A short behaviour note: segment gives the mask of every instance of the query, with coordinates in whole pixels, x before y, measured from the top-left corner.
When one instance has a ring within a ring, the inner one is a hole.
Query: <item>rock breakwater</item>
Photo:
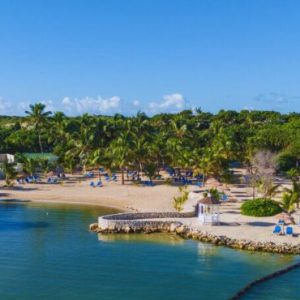
[[[243,239],[233,239],[223,235],[220,236],[196,229],[184,224],[184,219],[192,217],[195,213],[123,213],[99,217],[98,222],[90,225],[90,230],[99,233],[144,233],[167,232],[174,233],[185,239],[194,239],[203,242],[211,243],[218,246],[224,246],[236,249],[255,251],[260,251],[273,253],[290,254],[300,254],[300,244],[294,245],[285,243],[279,244],[272,242],[261,242]]]

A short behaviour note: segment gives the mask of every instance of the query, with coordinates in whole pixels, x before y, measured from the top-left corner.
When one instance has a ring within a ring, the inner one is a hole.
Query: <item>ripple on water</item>
[[[144,235],[98,235],[88,231],[88,225],[96,220],[99,215],[115,212],[106,208],[60,205],[6,203],[0,205],[0,289],[1,299],[99,299],[141,299],[145,300],[160,299],[183,299],[187,300],[196,298],[227,299],[247,283],[293,262],[295,257],[239,251],[181,239],[177,236],[160,234]],[[279,282],[278,286],[287,287]]]

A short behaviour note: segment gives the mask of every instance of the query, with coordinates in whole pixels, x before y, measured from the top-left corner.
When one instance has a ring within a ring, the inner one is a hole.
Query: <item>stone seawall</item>
[[[273,242],[259,242],[248,240],[240,240],[227,237],[223,235],[221,236],[215,235],[196,229],[190,227],[184,224],[184,219],[192,217],[193,213],[122,213],[120,214],[110,215],[99,217],[98,222],[90,225],[90,230],[99,233],[144,233],[167,232],[174,233],[186,239],[194,239],[203,242],[207,242],[219,246],[224,246],[236,249],[255,251],[261,251],[273,253],[290,254],[300,254],[300,245],[293,245],[285,243],[281,244],[277,244]]]
[[[121,232],[125,233],[136,232],[144,233],[159,232],[169,232],[174,231],[176,227],[177,227],[183,224],[177,221],[173,221],[170,219],[181,218],[190,218],[195,216],[194,212],[183,213],[169,212],[160,213],[154,212],[148,213],[123,213],[103,216],[98,218],[98,223],[92,226],[95,231],[105,233],[112,233]]]

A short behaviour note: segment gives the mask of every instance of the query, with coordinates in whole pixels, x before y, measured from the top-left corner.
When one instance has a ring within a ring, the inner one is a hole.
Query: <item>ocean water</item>
[[[174,235],[163,234],[139,235],[98,235],[88,231],[88,224],[96,222],[97,216],[114,212],[112,209],[95,207],[23,203],[13,202],[0,202],[0,299],[44,299],[70,299],[74,300],[94,299],[109,300],[120,299],[125,300],[130,299],[143,300],[162,299],[166,300],[177,299],[227,299],[249,282],[296,261],[298,257],[238,251],[189,240],[184,240]],[[245,299],[299,299],[300,289],[296,279],[300,273],[297,269],[293,275],[288,274],[251,291]]]

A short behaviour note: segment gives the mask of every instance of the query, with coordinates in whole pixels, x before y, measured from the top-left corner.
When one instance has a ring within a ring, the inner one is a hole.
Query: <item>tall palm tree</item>
[[[125,132],[126,133],[121,133],[119,137],[115,140],[112,142],[110,146],[113,159],[113,163],[115,167],[120,168],[121,172],[121,181],[123,186],[125,182],[124,173],[125,167],[128,165],[129,161],[130,143],[131,139],[129,134]]]
[[[28,118],[31,124],[35,129],[37,131],[40,149],[41,152],[44,153],[41,139],[41,130],[45,127],[46,123],[47,125],[48,117],[53,113],[49,111],[45,111],[46,107],[43,103],[37,103],[29,106],[31,110],[25,112],[28,116]]]

